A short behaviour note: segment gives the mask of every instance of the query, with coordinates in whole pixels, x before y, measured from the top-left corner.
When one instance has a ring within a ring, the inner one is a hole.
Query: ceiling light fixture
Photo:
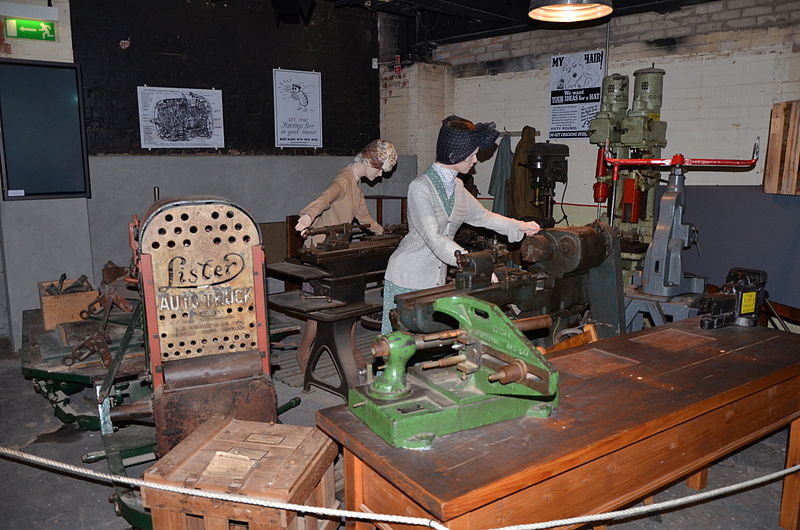
[[[608,15],[613,11],[612,0],[530,0],[528,17],[545,22],[574,22],[590,20],[603,17]]]

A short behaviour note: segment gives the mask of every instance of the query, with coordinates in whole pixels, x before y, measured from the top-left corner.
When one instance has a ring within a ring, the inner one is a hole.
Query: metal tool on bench
[[[346,224],[309,230],[306,235],[326,234],[326,240],[314,247],[299,248],[296,256],[281,263],[268,264],[267,270],[270,276],[300,284],[305,283],[314,291],[309,293],[301,290],[288,291],[269,295],[270,308],[301,319],[309,319],[317,322],[317,333],[305,372],[303,386],[307,390],[313,385],[330,391],[347,399],[347,389],[364,382],[366,363],[363,356],[356,349],[352,339],[353,325],[362,317],[381,310],[382,303],[379,288],[367,289],[368,282],[381,279],[389,258],[407,229],[402,225],[387,225],[383,235],[367,235],[363,227]],[[339,378],[339,384],[334,384],[314,374],[321,356],[329,354]]]
[[[432,305],[433,312],[447,315],[459,324],[456,329],[423,335],[415,335],[402,331],[396,331],[380,338],[373,346],[373,355],[387,358],[383,371],[369,384],[350,389],[348,399],[349,410],[391,446],[418,449],[430,447],[435,437],[524,416],[546,417],[550,415],[558,400],[558,373],[543,356],[543,351],[531,344],[519,328],[494,304],[468,296],[452,296],[436,299]],[[454,355],[408,367],[411,358],[420,351],[438,349],[450,346]]]
[[[85,320],[91,317],[100,317],[101,325],[99,330],[85,338],[81,343],[73,347],[69,355],[62,359],[62,363],[66,366],[71,366],[77,361],[83,361],[93,354],[98,354],[104,367],[108,369],[112,363],[112,356],[109,346],[112,341],[107,332],[107,328],[112,309],[116,306],[126,313],[134,312],[133,306],[110,285],[103,284],[100,289],[102,293],[85,308],[80,313],[81,318]],[[132,320],[129,326],[136,325]],[[124,347],[121,354],[124,355]]]
[[[91,288],[86,275],[82,275],[71,284],[68,286],[64,287],[64,283],[67,277],[66,273],[62,273],[57,284],[54,283],[49,285],[45,290],[48,294],[54,296],[58,295],[89,291]]]
[[[635,287],[626,289],[626,321],[628,332],[642,328],[636,322],[641,319],[640,313],[649,313],[657,326],[667,323],[665,316],[680,319],[696,315],[695,300],[705,289],[705,279],[684,274],[681,252],[697,243],[697,228],[683,220],[685,205],[685,167],[752,167],[759,159],[759,139],[754,144],[752,159],[697,159],[678,154],[669,159],[619,159],[610,157],[606,151],[603,161],[613,167],[613,182],[618,180],[621,166],[665,167],[670,169],[669,182],[660,202],[657,226],[646,252],[643,270],[633,277]]]
[[[435,304],[441,298],[467,295],[492,303],[515,314],[516,318],[535,317],[547,318],[549,323],[541,326],[534,343],[546,347],[552,346],[555,332],[581,320],[589,310],[592,320],[599,323],[598,334],[603,338],[620,334],[622,322],[621,272],[619,261],[619,243],[614,230],[604,223],[596,222],[586,226],[545,229],[523,240],[520,251],[521,259],[529,264],[526,269],[506,266],[507,253],[502,245],[458,256],[459,267],[454,281],[440,287],[398,295],[393,317],[394,328],[411,332],[430,333],[452,329],[453,323],[434,310]],[[492,283],[492,272],[500,281]]]
[[[701,298],[699,305],[699,311],[704,315],[701,320],[701,328],[706,329],[714,329],[730,325],[746,327],[752,327],[758,324],[759,311],[766,299],[766,289],[767,274],[765,271],[739,268],[734,268],[729,271],[725,283],[717,293],[709,294]]]

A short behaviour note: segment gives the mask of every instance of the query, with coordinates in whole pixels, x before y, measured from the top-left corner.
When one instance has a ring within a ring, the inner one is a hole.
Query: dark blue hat
[[[473,124],[471,121],[452,115],[443,120],[437,140],[436,161],[440,163],[449,165],[456,164],[466,159],[476,148],[480,150],[493,145],[499,135],[494,122]]]

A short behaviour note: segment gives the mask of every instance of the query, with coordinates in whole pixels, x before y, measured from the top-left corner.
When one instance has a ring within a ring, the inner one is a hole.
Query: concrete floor
[[[116,515],[107,498],[114,492],[109,485],[61,474],[0,458],[0,528],[55,528],[128,529],[131,525]],[[81,455],[103,449],[99,433],[83,431],[72,425],[63,424],[53,416],[51,406],[31,388],[31,383],[21,376],[19,358],[2,358],[0,362],[0,445],[107,473],[107,463],[81,464]],[[782,483],[777,480],[758,488],[662,514],[608,525],[619,530],[672,529],[778,529],[778,515]],[[782,469],[785,457],[786,433],[784,429],[722,460],[712,467],[709,477],[709,488],[721,487],[757,477]],[[318,389],[302,395],[298,389],[276,382],[279,404],[299,395],[302,399],[302,405],[280,416],[284,423],[313,426],[316,409],[341,404],[340,398]],[[697,493],[679,483],[656,495],[656,502]],[[91,407],[92,397],[88,391],[77,396],[75,402]]]

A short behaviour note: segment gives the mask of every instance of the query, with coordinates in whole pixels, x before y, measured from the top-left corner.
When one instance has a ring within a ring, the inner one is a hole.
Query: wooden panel
[[[686,482],[687,487],[699,491],[703,490],[707,485],[709,469],[704,467],[703,469],[687,477]]]
[[[286,221],[278,221],[280,222],[258,223],[259,228],[261,232],[266,262],[268,264],[283,262],[288,256],[287,252]]]
[[[343,451],[344,461],[345,491],[345,501],[347,509],[359,511],[363,511],[364,499],[364,471],[366,467],[362,461],[345,448]],[[366,522],[349,519],[345,522],[348,530],[364,530],[375,527]]]
[[[800,399],[795,390],[800,382],[799,377],[773,388],[757,393],[744,400],[701,416],[658,435],[636,443],[601,459],[593,461],[454,519],[444,522],[450,528],[482,528],[521,524],[532,521],[572,517],[616,509],[644,497],[695,469],[701,469],[689,477],[693,484],[699,484],[707,469],[704,465],[776,429],[800,407]],[[363,502],[358,507],[348,505],[349,509],[364,508],[371,512],[400,514],[415,517],[435,518],[373,470],[359,462],[362,471],[356,478],[358,488],[364,491]],[[414,527],[403,525],[383,525],[379,527],[407,530]],[[768,402],[767,415],[764,406]]]
[[[162,529],[179,530],[190,530],[185,515],[182,513],[175,512],[168,510],[163,510],[156,507],[152,511],[152,524],[154,529],[158,530]]]
[[[385,480],[368,466],[364,466],[361,478],[362,486],[364,492],[363,503],[354,509],[366,508],[369,512],[436,519],[432,515],[415,503],[401,491]],[[384,528],[391,528],[397,530],[407,530],[420,528],[420,526],[410,525],[380,523],[378,526]],[[485,528],[503,526],[498,523]]]
[[[81,321],[80,312],[86,309],[89,304],[96,300],[99,291],[95,290],[57,295],[50,295],[45,290],[51,285],[58,285],[59,281],[47,281],[38,283],[39,296],[45,330],[53,330],[59,323]],[[64,286],[70,286],[76,279],[68,279],[64,281]]]
[[[667,350],[673,352],[677,352],[695,347],[715,340],[697,333],[693,333],[682,330],[674,329],[661,330],[641,336],[631,338],[631,341],[649,345],[653,347]]]
[[[212,418],[191,434],[145,472],[145,479],[160,483],[193,488],[208,491],[227,492],[291,503],[302,503],[312,499],[335,504],[332,475],[333,461],[338,451],[336,445],[319,430],[307,427],[216,418]],[[292,528],[305,525],[305,521],[299,522],[297,513],[232,502],[227,502],[142,488],[143,503],[154,510],[170,511],[197,515],[207,519],[206,524],[222,526],[221,519],[247,522],[252,530],[256,528]],[[318,530],[316,520],[310,530]]]
[[[773,193],[795,195],[800,193],[800,100],[796,100],[774,104],[772,108],[767,153],[764,169],[763,188],[766,193]]]
[[[594,348],[582,351],[559,358],[557,370],[567,372],[581,378],[589,378],[617,371],[621,369],[638,363],[637,361]]]
[[[474,529],[496,526],[499,517],[504,525],[521,524],[532,521],[565,518],[618,509],[709,464],[715,460],[785,425],[787,417],[800,416],[800,395],[796,392],[800,381],[799,377],[782,383],[777,389],[768,389],[674,427],[655,436],[633,443],[611,454],[537,484],[469,514],[470,524]],[[776,522],[779,517],[776,513],[770,515]]]
[[[800,497],[800,473],[793,473],[785,478],[783,487],[781,507],[780,526],[786,530],[795,530],[800,529],[800,502],[797,501]],[[800,464],[800,420],[795,420],[792,423],[789,435],[789,442],[787,450],[786,467],[791,467]]]

